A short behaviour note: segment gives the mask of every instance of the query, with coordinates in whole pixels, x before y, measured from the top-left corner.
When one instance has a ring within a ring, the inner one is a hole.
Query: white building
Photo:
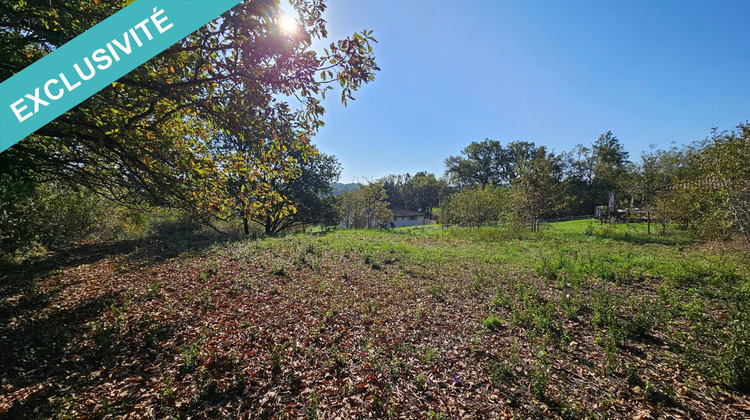
[[[391,210],[394,218],[393,227],[400,227],[422,225],[427,224],[428,219],[426,215],[420,212],[413,211],[401,208],[392,208]]]

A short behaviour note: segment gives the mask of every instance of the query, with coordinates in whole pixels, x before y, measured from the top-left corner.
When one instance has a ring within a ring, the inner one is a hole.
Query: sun
[[[298,24],[294,18],[286,14],[280,14],[277,20],[280,29],[289,34],[295,34],[298,29]]]

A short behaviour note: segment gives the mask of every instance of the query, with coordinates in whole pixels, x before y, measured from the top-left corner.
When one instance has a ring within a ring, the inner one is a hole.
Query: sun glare
[[[289,34],[294,34],[298,31],[298,26],[296,20],[292,17],[286,14],[281,14],[278,18],[278,22],[280,29]]]

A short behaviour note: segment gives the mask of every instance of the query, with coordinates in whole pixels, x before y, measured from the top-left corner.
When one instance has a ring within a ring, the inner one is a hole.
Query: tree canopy
[[[393,214],[388,208],[389,203],[387,193],[381,182],[374,182],[350,191],[346,191],[339,195],[339,200],[340,218],[343,224],[347,228],[385,228],[391,226],[393,219]]]
[[[313,151],[308,142],[322,124],[324,110],[320,101],[333,86],[338,86],[343,104],[352,99],[354,90],[373,80],[378,67],[373,56],[371,31],[364,31],[334,42],[321,54],[311,49],[311,40],[328,36],[322,15],[327,5],[321,0],[293,0],[299,26],[295,34],[282,31],[277,23],[280,13],[278,0],[251,0],[245,1],[106,88],[0,155],[0,171],[13,177],[40,180],[54,179],[85,186],[115,201],[136,207],[151,204],[169,205],[186,209],[201,215],[229,215],[237,196],[225,195],[224,183],[241,178],[247,181],[243,191],[247,199],[259,204],[250,209],[258,217],[279,211],[266,203],[284,200],[271,181],[288,182],[300,174],[299,166]],[[128,1],[101,2],[28,0],[24,2],[0,1],[0,49],[4,58],[0,66],[0,80],[4,80],[122,8]],[[236,147],[213,150],[216,138],[230,138]]]

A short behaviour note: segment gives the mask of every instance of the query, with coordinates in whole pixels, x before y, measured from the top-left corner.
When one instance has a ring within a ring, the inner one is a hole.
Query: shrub
[[[722,351],[721,358],[721,369],[724,382],[729,386],[741,392],[750,392],[750,313],[746,312],[737,312],[728,326],[727,341]]]
[[[483,326],[489,330],[493,331],[498,329],[502,327],[503,323],[501,319],[492,314],[487,318],[483,321]]]

